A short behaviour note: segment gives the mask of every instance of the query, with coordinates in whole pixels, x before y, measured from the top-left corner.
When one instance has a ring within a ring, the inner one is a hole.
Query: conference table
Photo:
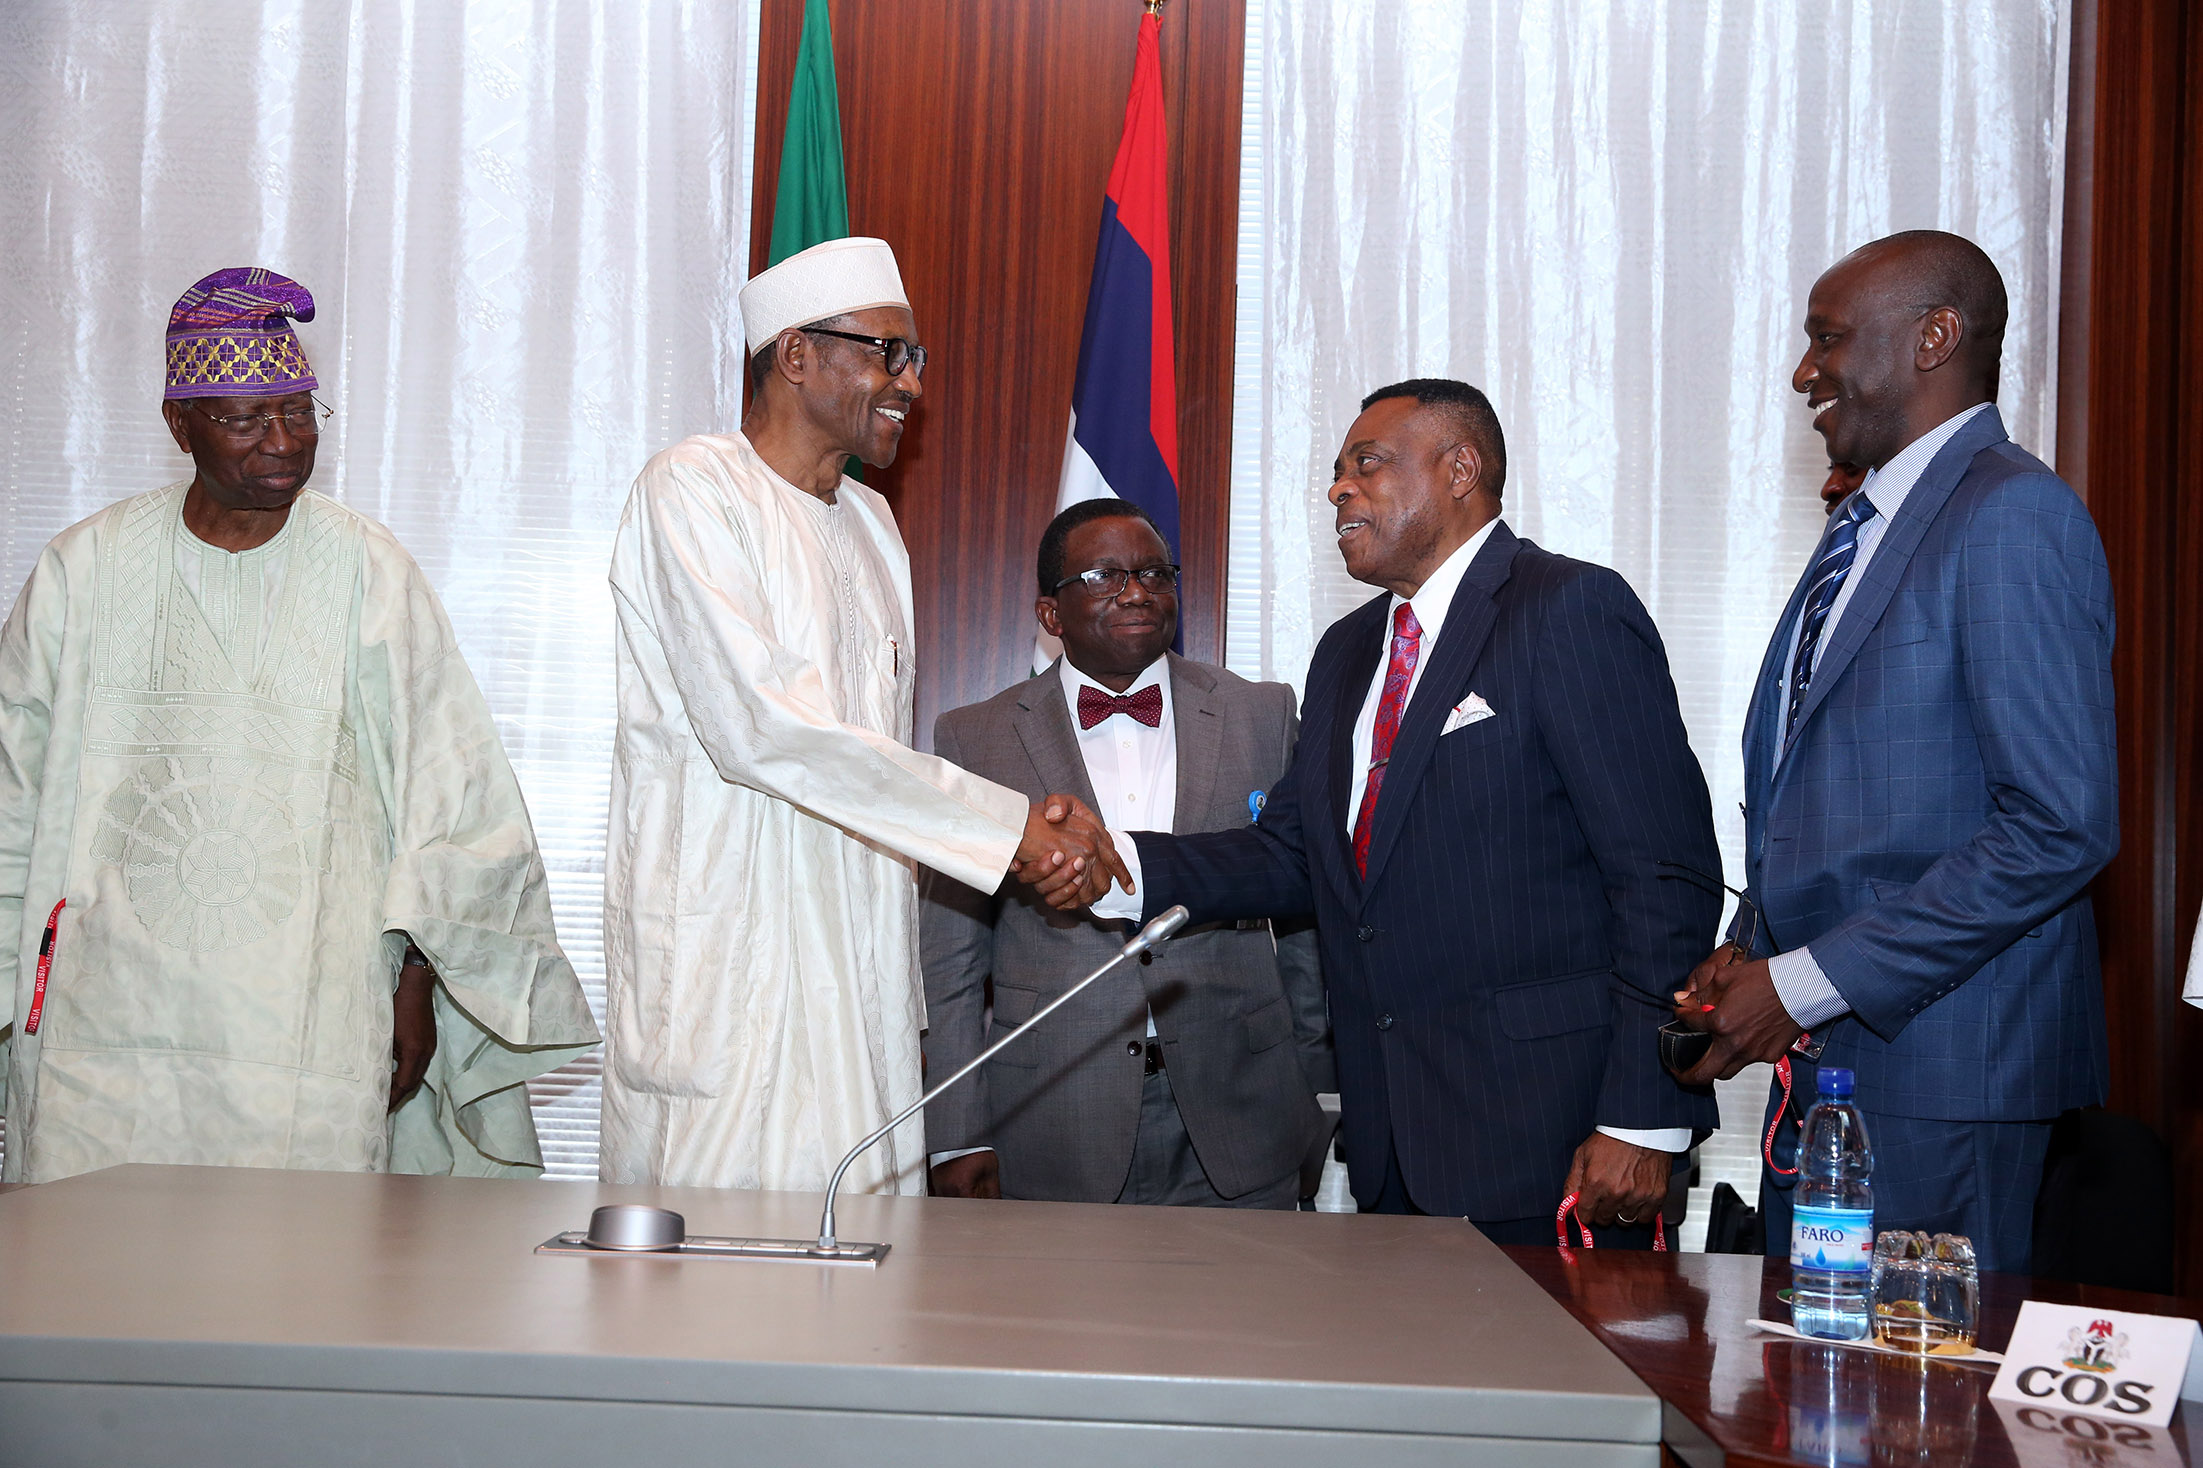
[[[586,1225],[599,1202],[647,1202],[681,1211],[690,1234],[801,1238],[816,1234],[819,1199],[803,1194],[129,1165],[0,1194],[0,1462],[46,1465],[347,1465],[721,1463],[1257,1465],[1636,1465],[1660,1463],[1661,1400],[1525,1272],[1460,1220],[856,1196],[838,1203],[839,1238],[892,1246],[878,1267],[689,1257],[537,1254],[538,1244]]]
[[[2164,1433],[1987,1401],[1988,1369],[1891,1357],[1756,1332],[1751,1318],[1782,1319],[1786,1269],[1753,1257],[1496,1248],[1458,1220],[856,1196],[839,1203],[839,1237],[891,1245],[877,1267],[652,1255],[544,1254],[536,1246],[584,1226],[600,1202],[647,1202],[681,1211],[691,1234],[806,1238],[816,1231],[814,1195],[132,1165],[0,1195],[0,1464],[335,1465],[738,1463],[1337,1465],[1955,1465],[2203,1465],[2186,1407]],[[1983,1345],[2001,1346],[2023,1298],[2192,1315],[2186,1302],[1989,1274],[1983,1282]]]
[[[1788,1266],[1753,1256],[1509,1248],[1502,1250],[1661,1397],[1667,1461],[1693,1468],[1765,1468],[1815,1464],[1819,1468],[2008,1468],[2135,1468],[2203,1464],[2203,1433],[2194,1424],[2196,1403],[2182,1404],[2167,1431],[1988,1400],[1994,1366],[1928,1361],[1771,1335],[1752,1328],[1751,1319],[1787,1321],[1789,1308],[1775,1293],[1789,1284]],[[2194,1317],[2197,1302],[1990,1272],[1981,1278],[1980,1345],[2001,1350],[2025,1299],[2130,1312]]]

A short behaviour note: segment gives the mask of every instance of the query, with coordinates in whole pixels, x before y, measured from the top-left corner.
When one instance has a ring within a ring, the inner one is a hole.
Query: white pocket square
[[[1495,716],[1495,712],[1482,696],[1472,692],[1452,708],[1442,731],[1442,735]]]

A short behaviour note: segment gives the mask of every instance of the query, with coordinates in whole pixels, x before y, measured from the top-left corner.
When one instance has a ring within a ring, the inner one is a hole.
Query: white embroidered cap
[[[883,239],[851,237],[827,241],[803,250],[751,279],[741,290],[739,299],[749,355],[761,350],[784,331],[850,312],[909,304],[893,251]]]

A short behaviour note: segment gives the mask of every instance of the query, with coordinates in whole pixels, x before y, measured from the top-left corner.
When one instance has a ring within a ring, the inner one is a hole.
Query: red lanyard
[[[1793,1094],[1793,1079],[1790,1059],[1787,1053],[1775,1062],[1775,1074],[1782,1093],[1782,1103],[1771,1119],[1763,1140],[1763,1158],[1769,1170],[1779,1176],[1794,1176],[1798,1170],[1796,1166],[1784,1168],[1773,1162],[1772,1147],[1779,1128],[1788,1114]]]
[[[1781,1089],[1782,1102],[1770,1121],[1763,1140],[1763,1158],[1769,1170],[1777,1176],[1787,1177],[1796,1175],[1798,1167],[1782,1168],[1773,1161],[1772,1147],[1780,1125],[1789,1114],[1793,1097],[1793,1076],[1790,1054],[1786,1053],[1775,1062],[1775,1075]],[[1811,1037],[1809,1032],[1800,1035],[1791,1045],[1792,1053],[1809,1053]]]
[[[1595,1248],[1590,1226],[1574,1213],[1580,1196],[1571,1192],[1562,1201],[1556,1215],[1556,1230],[1559,1247],[1565,1250],[1572,1248],[1568,1233],[1568,1223],[1572,1216],[1581,1235],[1581,1247],[1588,1249]],[[1668,1246],[1664,1223],[1664,1213],[1656,1213],[1653,1223],[1655,1230],[1653,1249],[1659,1252],[1667,1252]]]
[[[35,973],[33,998],[24,1027],[24,1035],[35,1035],[39,1028],[50,975],[53,952],[56,944],[59,917],[66,904],[65,899],[56,903],[43,932]]]

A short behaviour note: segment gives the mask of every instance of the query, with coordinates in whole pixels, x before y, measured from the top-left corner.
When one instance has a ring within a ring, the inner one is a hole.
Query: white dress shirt
[[[1163,699],[1159,726],[1151,729],[1125,712],[1115,712],[1090,729],[1079,728],[1078,701],[1081,687],[1092,687],[1114,698],[1115,692],[1081,672],[1065,657],[1060,664],[1061,680],[1072,723],[1096,802],[1095,810],[1112,833],[1137,829],[1170,831],[1175,818],[1176,752],[1174,709],[1167,659],[1158,658],[1124,690],[1128,696],[1152,685],[1159,688]]]
[[[1067,656],[1060,660],[1061,682],[1073,730],[1095,799],[1094,808],[1137,878],[1135,845],[1120,833],[1134,829],[1170,831],[1175,821],[1176,755],[1174,708],[1167,658],[1158,658],[1125,689],[1126,696],[1152,685],[1160,688],[1163,708],[1158,726],[1152,729],[1119,710],[1089,729],[1079,727],[1078,689],[1090,686],[1114,697],[1116,692],[1077,670]],[[1109,912],[1107,897],[1091,909],[1098,918],[1138,921],[1141,899],[1110,888],[1118,910]],[[978,1147],[930,1154],[931,1165],[992,1148]],[[1151,1039],[1157,1032],[1150,1012],[1145,1030]]]
[[[1879,470],[1870,472],[1854,495],[1866,496],[1877,512],[1859,527],[1855,556],[1830,610],[1814,653],[1814,667],[1833,643],[1836,630],[1861,582],[1871,557],[1926,467],[1965,424],[1992,405],[1984,402],[1953,416],[1904,448]],[[1807,947],[1770,957],[1769,974],[1782,1004],[1793,1020],[1808,1030],[1849,1011],[1849,1005],[1821,969]],[[1803,606],[1777,671],[1778,688],[1775,704],[1779,717],[1787,717],[1786,689],[1802,632]],[[1773,752],[1773,765],[1778,770],[1787,748],[1787,729],[1778,729]]]
[[[1124,690],[1126,697],[1152,685],[1161,689],[1162,707],[1158,725],[1152,729],[1123,711],[1113,713],[1090,729],[1080,728],[1079,689],[1089,686],[1114,697],[1114,691],[1075,668],[1067,656],[1060,661],[1061,678],[1073,728],[1096,801],[1095,809],[1121,852],[1136,850],[1135,844],[1120,834],[1135,829],[1171,831],[1175,817],[1176,755],[1174,708],[1167,658],[1158,658]],[[1124,920],[1138,922],[1138,901]],[[1151,1013],[1147,1020],[1147,1035],[1156,1033]]]

